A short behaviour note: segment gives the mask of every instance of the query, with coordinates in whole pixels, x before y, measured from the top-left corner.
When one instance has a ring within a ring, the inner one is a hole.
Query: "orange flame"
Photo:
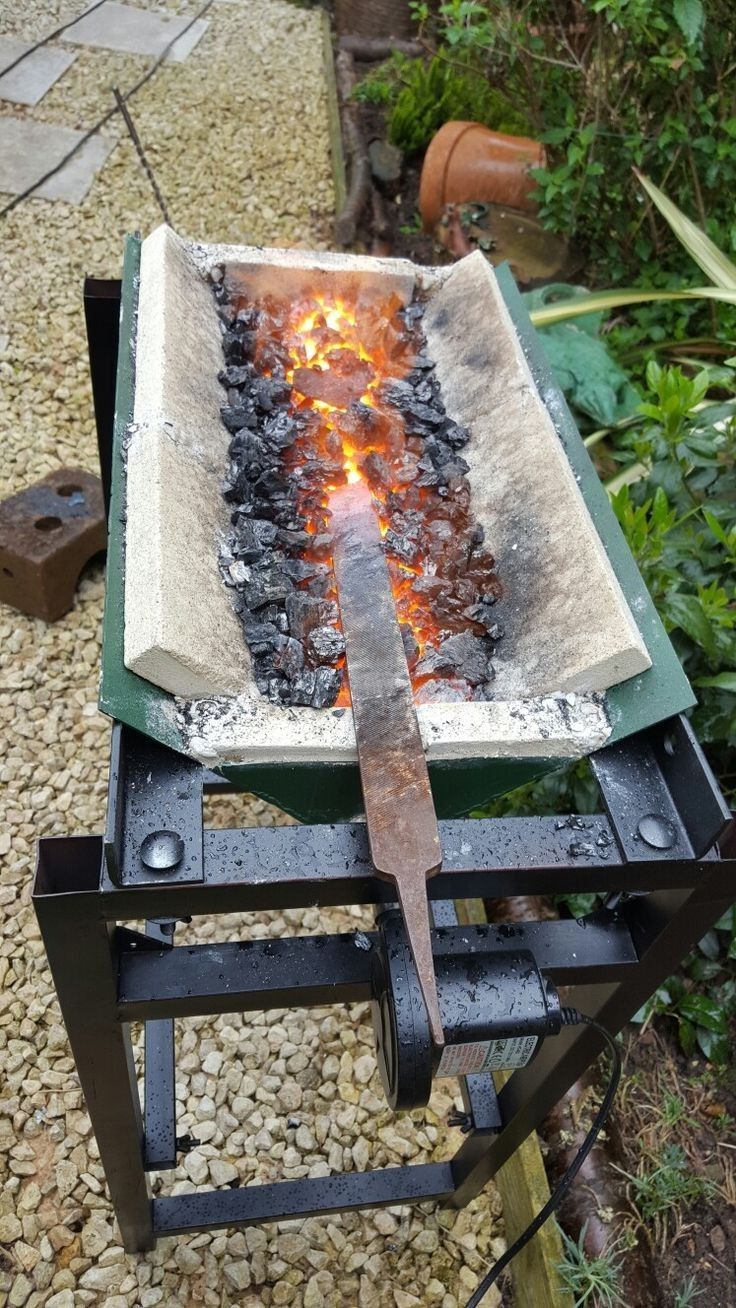
[[[435,487],[420,484],[417,465],[424,451],[422,438],[407,436],[402,416],[385,393],[413,368],[418,343],[398,313],[404,303],[396,293],[381,301],[358,293],[354,303],[317,294],[304,301],[265,300],[254,358],[261,375],[270,375],[277,366],[292,387],[292,409],[297,413],[312,413],[314,419],[283,454],[284,467],[292,472],[297,490],[297,511],[316,544],[303,550],[304,559],[326,561],[327,497],[340,484],[364,481],[371,489],[383,537],[389,533],[392,516],[403,505],[426,512],[428,529],[435,523],[458,538],[469,524],[469,488],[455,488],[451,497],[440,498]],[[452,589],[457,583],[454,562],[444,576],[431,540],[421,541],[411,563],[392,550],[389,537],[387,555],[399,622],[409,626],[421,656],[428,642],[435,644],[454,631],[481,630],[461,612]],[[444,611],[431,590],[433,581],[445,586]],[[349,704],[349,691],[344,687],[336,703]],[[490,559],[488,555],[482,562],[487,576]],[[418,578],[423,578],[423,589],[414,589]],[[480,573],[475,568],[476,595]],[[427,677],[414,678],[415,687]]]

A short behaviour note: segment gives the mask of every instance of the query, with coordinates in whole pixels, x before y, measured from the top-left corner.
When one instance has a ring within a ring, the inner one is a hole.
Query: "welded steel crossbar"
[[[174,944],[174,921],[192,916],[302,906],[389,902],[392,886],[374,874],[364,824],[220,831],[203,831],[202,794],[218,780],[198,766],[126,728],[115,725],[106,835],[40,840],[34,902],[76,1064],[126,1250],[145,1250],[160,1235],[431,1199],[460,1207],[473,1198],[601,1050],[601,1039],[589,1028],[569,1028],[546,1042],[536,1060],[514,1073],[497,1095],[490,1075],[461,1078],[466,1138],[453,1160],[152,1199],[147,1172],[172,1168],[190,1142],[176,1133],[174,1020],[195,1015],[353,1002],[370,996],[372,933],[184,946]],[[679,717],[592,757],[607,813],[583,817],[441,821],[443,871],[427,883],[432,905],[434,958],[453,951],[483,953],[528,948],[545,976],[571,987],[569,1002],[617,1032],[736,898],[736,858],[726,836],[729,813],[687,722]],[[461,898],[596,891],[605,897],[599,910],[584,920],[458,928],[453,901]],[[168,868],[152,869],[140,852],[147,833],[160,827],[182,841]],[[130,1023],[145,1022],[145,1102],[141,1108],[133,1062]],[[146,933],[119,924],[146,919]]]

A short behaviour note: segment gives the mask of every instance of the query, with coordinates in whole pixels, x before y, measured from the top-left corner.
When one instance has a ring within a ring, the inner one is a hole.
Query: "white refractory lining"
[[[506,593],[496,608],[505,633],[497,652],[494,701],[421,705],[417,711],[429,760],[489,757],[577,758],[603,745],[610,731],[600,691],[649,668],[651,662],[594,526],[550,417],[537,390],[492,270],[479,252],[448,268],[419,268],[406,261],[294,250],[198,245],[161,226],[142,243],[134,415],[128,450],[125,615],[125,662],[133,671],[178,696],[179,721],[188,751],[208,763],[347,762],[357,757],[350,711],[281,707],[264,700],[255,685],[242,632],[217,566],[219,537],[226,529],[229,515],[221,494],[229,437],[219,418],[223,394],[216,377],[223,364],[218,317],[207,276],[214,265],[235,264],[251,294],[336,290],[341,294],[371,278],[409,300],[416,286],[426,292],[425,330],[449,415],[472,430],[466,451],[474,515],[482,523]]]

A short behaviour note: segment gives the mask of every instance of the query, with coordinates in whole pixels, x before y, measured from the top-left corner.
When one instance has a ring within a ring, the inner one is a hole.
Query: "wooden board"
[[[573,1308],[573,1298],[562,1286],[557,1268],[563,1258],[562,1242],[558,1228],[552,1216],[510,1265],[514,1297],[514,1308]],[[550,1192],[537,1134],[533,1133],[526,1139],[493,1178],[502,1200],[506,1240],[509,1245],[519,1236],[548,1200]],[[455,904],[458,921],[465,925],[485,923],[487,919],[482,900],[457,900]],[[498,1090],[511,1075],[511,1071],[493,1074]]]

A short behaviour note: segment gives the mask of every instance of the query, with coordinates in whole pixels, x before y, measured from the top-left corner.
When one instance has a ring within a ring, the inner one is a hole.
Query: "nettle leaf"
[[[704,20],[704,10],[701,0],[674,0],[673,13],[675,20],[689,44],[694,44],[698,39],[702,31]]]

